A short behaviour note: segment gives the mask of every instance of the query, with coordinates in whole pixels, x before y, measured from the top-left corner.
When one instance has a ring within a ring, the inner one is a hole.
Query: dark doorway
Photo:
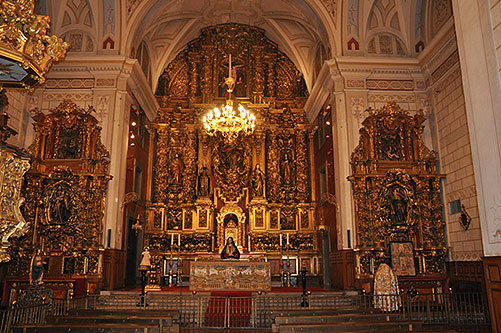
[[[126,275],[125,273],[126,279],[126,286],[136,286],[137,261],[137,256],[138,236],[132,228],[132,226],[136,223],[136,219],[128,218],[128,234],[127,247],[126,270]]]

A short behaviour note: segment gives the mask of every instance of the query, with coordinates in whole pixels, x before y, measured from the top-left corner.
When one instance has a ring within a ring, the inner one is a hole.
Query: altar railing
[[[302,307],[304,299],[299,295],[265,295],[254,295],[247,297],[216,297],[208,295],[179,295],[150,293],[146,295],[142,304],[140,294],[120,294],[87,296],[70,300],[55,299],[51,304],[41,304],[25,307],[12,307],[0,313],[0,332],[7,332],[12,325],[23,323],[42,323],[47,315],[65,316],[74,310],[118,310],[175,310],[179,312],[179,326],[186,328],[238,327],[270,328],[274,322],[275,315],[287,315],[287,311],[302,309],[308,314],[308,309],[319,310],[351,309],[358,311],[374,312],[379,310],[375,308],[375,304],[391,306],[397,304],[391,313],[397,314],[399,320],[417,320],[429,324],[445,324],[457,326],[468,325],[484,325],[489,323],[487,303],[482,293],[463,293],[383,295],[353,295],[335,294],[307,295],[308,308]]]

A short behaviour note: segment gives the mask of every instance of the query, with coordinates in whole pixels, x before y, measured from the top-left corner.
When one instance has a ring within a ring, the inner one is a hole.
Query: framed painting
[[[412,242],[391,242],[390,245],[391,265],[393,270],[397,276],[415,276],[416,272],[414,258],[414,248]]]

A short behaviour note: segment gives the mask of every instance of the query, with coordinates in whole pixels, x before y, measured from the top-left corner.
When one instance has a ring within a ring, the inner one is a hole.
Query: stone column
[[[480,219],[481,223],[483,248],[485,256],[501,256],[501,180],[501,93],[492,32],[492,26],[489,20],[489,13],[488,2],[483,0],[464,1],[460,0],[452,0],[453,7],[465,100],[466,111],[470,136]]]
[[[113,177],[109,183],[108,188],[106,207],[104,223],[104,243],[106,247],[109,244],[111,248],[121,249],[123,236],[123,198],[125,193],[127,152],[130,111],[132,100],[127,91],[127,80],[130,75],[130,68],[124,68],[119,75],[114,100],[107,118],[107,122],[112,125],[108,127],[107,139],[107,143],[111,143],[108,147],[110,154],[110,173]],[[108,230],[111,229],[110,238],[108,242]],[[125,67],[130,64],[125,63]]]

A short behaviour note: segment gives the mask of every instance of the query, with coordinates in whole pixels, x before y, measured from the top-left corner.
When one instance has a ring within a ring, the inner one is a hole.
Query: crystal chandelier
[[[207,133],[212,136],[218,133],[222,135],[224,139],[232,142],[242,133],[246,135],[250,134],[254,131],[256,118],[253,113],[252,113],[239,104],[236,111],[233,107],[233,102],[231,98],[231,94],[235,85],[235,79],[232,75],[232,71],[231,54],[229,56],[229,75],[224,82],[227,86],[227,90],[229,95],[225,105],[220,109],[217,107],[207,113],[203,118],[203,124]]]

